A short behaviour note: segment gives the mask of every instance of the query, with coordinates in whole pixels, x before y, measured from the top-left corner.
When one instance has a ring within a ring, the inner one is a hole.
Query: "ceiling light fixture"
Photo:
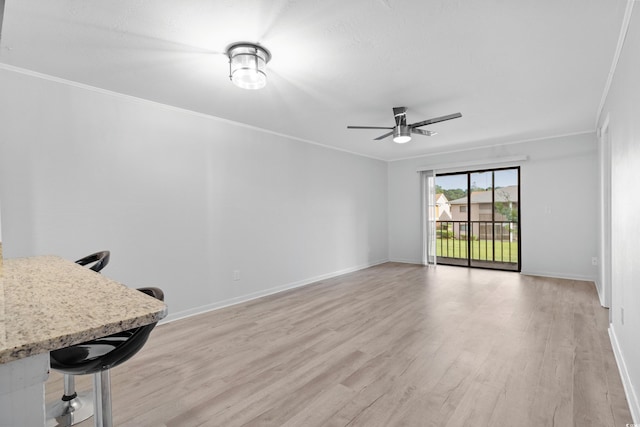
[[[400,144],[406,143],[411,140],[411,128],[406,125],[399,125],[394,128],[393,133],[393,141]]]
[[[266,84],[267,77],[266,72],[266,65],[271,58],[270,52],[266,48],[251,43],[241,42],[230,45],[227,50],[227,54],[229,58],[230,72],[230,80],[237,86],[244,89],[258,89],[263,88]]]

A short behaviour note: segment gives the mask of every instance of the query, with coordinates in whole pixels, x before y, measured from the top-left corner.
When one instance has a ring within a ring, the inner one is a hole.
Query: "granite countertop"
[[[167,309],[164,303],[132,288],[127,287],[87,268],[56,256],[35,257],[4,260],[0,285],[0,363],[5,363],[22,358],[46,352],[155,322],[166,316]]]

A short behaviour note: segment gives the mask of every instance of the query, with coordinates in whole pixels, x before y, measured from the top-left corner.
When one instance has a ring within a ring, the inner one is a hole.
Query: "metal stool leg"
[[[92,392],[90,391],[78,394],[75,389],[75,376],[65,374],[63,379],[64,383],[64,392],[61,399],[47,406],[46,411],[46,423],[47,427],[68,427],[81,422],[89,418],[93,415],[93,405]]]
[[[94,425],[96,427],[113,427],[112,413],[110,375],[109,368],[100,372],[94,373],[94,404],[95,408]]]

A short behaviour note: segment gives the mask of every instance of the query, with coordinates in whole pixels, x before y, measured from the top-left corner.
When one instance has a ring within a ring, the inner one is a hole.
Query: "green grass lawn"
[[[495,259],[494,256],[493,240],[476,240],[471,242],[471,252],[473,260],[487,261],[508,262],[514,263],[518,261],[518,242],[499,241],[495,241]],[[467,240],[449,239],[442,239],[438,238],[436,241],[437,257],[467,258],[469,249]]]

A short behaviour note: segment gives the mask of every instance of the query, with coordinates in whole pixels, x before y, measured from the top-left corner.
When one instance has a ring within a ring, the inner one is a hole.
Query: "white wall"
[[[637,189],[640,177],[640,8],[637,3],[633,9],[627,35],[599,123],[601,127],[608,116],[611,148],[611,200],[612,224],[611,228],[612,252],[612,299],[610,309],[612,322],[610,332],[633,416],[636,423],[640,423],[640,267],[640,202]]]
[[[6,258],[53,253],[74,260],[94,251],[111,249],[111,263],[103,273],[131,287],[154,285],[164,288],[173,318],[385,261],[387,257],[387,167],[384,162],[332,150],[228,122],[143,101],[0,69],[0,194],[3,204],[3,240]],[[233,270],[240,270],[240,281],[233,281]]]
[[[485,162],[489,166],[506,167],[512,164],[495,164],[500,158],[528,155],[530,159],[521,163],[521,206],[522,272],[527,274],[595,280],[597,276],[597,268],[591,264],[591,258],[597,255],[597,207],[598,184],[597,141],[594,133],[583,134],[431,156],[393,162],[389,162],[389,256],[391,260],[421,263],[420,195],[418,169],[423,166],[434,166],[470,162]],[[467,169],[483,169],[479,166]]]

